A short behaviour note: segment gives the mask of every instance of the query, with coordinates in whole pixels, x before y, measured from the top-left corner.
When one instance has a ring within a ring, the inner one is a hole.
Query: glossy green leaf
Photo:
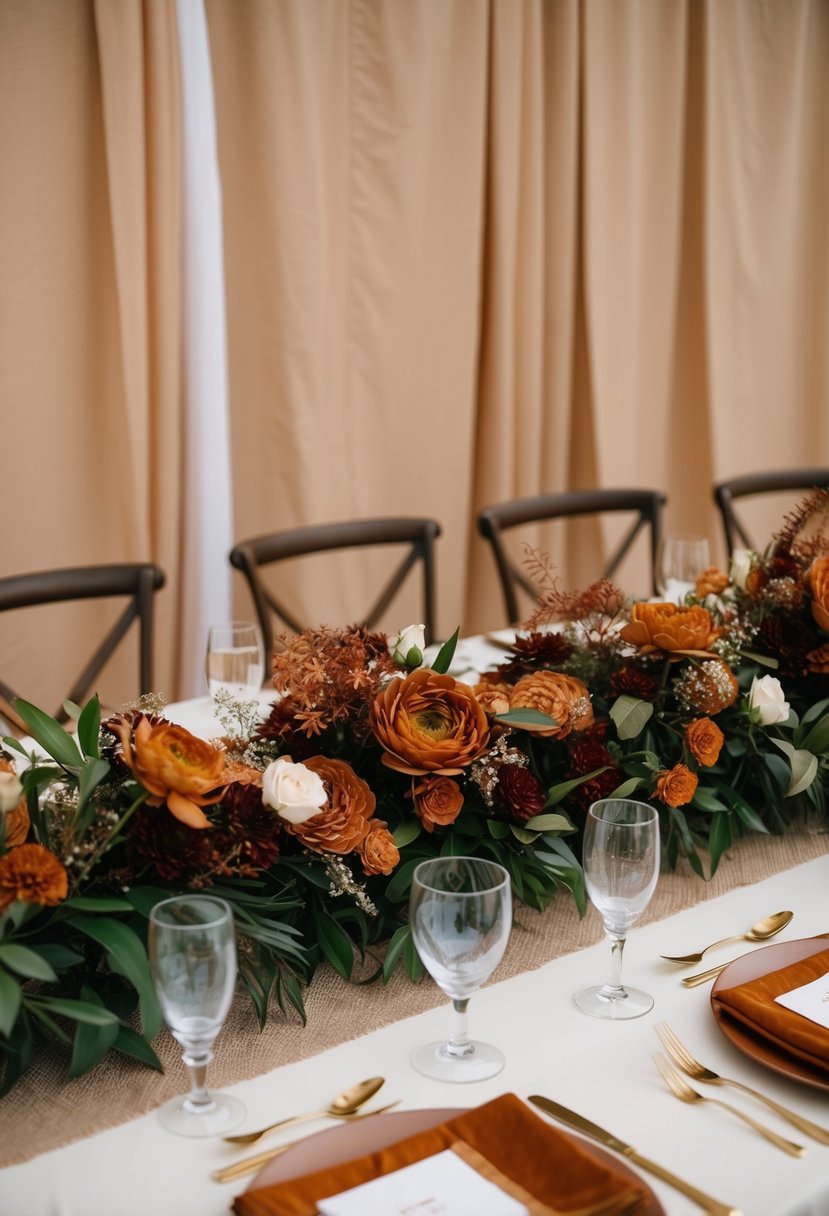
[[[159,1058],[147,1041],[127,1026],[119,1025],[113,1046],[116,1051],[138,1060],[159,1072],[164,1073],[164,1068]]]
[[[414,819],[403,822],[395,828],[392,834],[394,842],[399,850],[407,845],[413,842],[421,833],[421,826],[418,820]]]
[[[487,819],[487,828],[491,837],[496,840],[504,840],[509,834],[509,826],[506,822],[499,820]]]
[[[539,711],[529,707],[517,707],[501,714],[495,715],[495,721],[515,729],[523,729],[529,732],[545,729],[554,728],[559,725],[557,720]]]
[[[350,978],[354,959],[354,953],[351,941],[335,920],[320,910],[315,910],[313,921],[318,942],[325,957],[334,969],[346,980]]]
[[[22,993],[20,984],[4,970],[0,969],[0,1031],[7,1039],[11,1034],[20,1009]]]
[[[434,671],[440,674],[445,674],[448,670],[455,652],[459,636],[459,629],[456,629],[452,637],[445,642],[441,647],[431,666]]]
[[[804,750],[821,755],[829,751],[829,713],[818,721],[801,742],[801,746]]]
[[[399,927],[394,933],[390,941],[385,954],[383,964],[383,979],[387,983],[394,972],[403,953],[407,941],[411,936],[411,929],[408,923]]]
[[[90,796],[98,785],[106,778],[110,771],[110,765],[102,759],[87,759],[79,772],[78,793],[79,797],[78,812],[82,813]]]
[[[118,1023],[117,1017],[100,1004],[87,1001],[57,997],[38,997],[30,998],[29,1006],[33,1012],[42,1011],[94,1026],[105,1026]]]
[[[728,813],[719,813],[712,816],[709,827],[708,846],[711,864],[710,877],[714,876],[722,855],[732,842],[732,832],[730,819]]]
[[[537,839],[537,833],[526,829],[510,822],[509,827],[512,834],[521,844],[530,845]]]
[[[134,906],[125,898],[105,896],[72,896],[63,903],[62,908],[85,912],[90,912],[103,914],[108,913],[131,912]]]
[[[66,768],[75,769],[81,764],[82,758],[75,739],[53,718],[27,701],[16,699],[15,708],[27,727],[31,735],[53,759]]]
[[[415,858],[406,862],[397,868],[386,887],[386,897],[391,904],[402,902],[408,895],[414,871],[423,858]]]
[[[78,720],[78,739],[85,755],[94,758],[98,758],[100,754],[99,749],[100,725],[101,716],[99,699],[96,693],[85,705]]]
[[[691,800],[691,805],[699,809],[714,813],[715,812],[724,812],[728,810],[726,804],[711,790],[704,787],[698,786]]]
[[[52,942],[37,945],[37,951],[55,971],[63,971],[84,962],[83,955],[60,942]]]
[[[559,813],[543,813],[534,816],[525,822],[524,826],[534,832],[570,832],[574,831],[574,825],[567,816]]]
[[[819,758],[806,749],[797,749],[786,740],[772,737],[771,741],[789,758],[791,773],[790,779],[784,796],[791,797],[810,787],[817,773]]]
[[[622,740],[637,738],[645,727],[654,712],[654,704],[623,693],[612,705],[609,712],[611,718],[616,726],[618,737]]]
[[[152,1038],[161,1026],[162,1017],[150,976],[148,961],[143,944],[138,936],[129,926],[108,917],[82,915],[73,917],[73,925],[83,933],[96,941],[106,949],[108,963],[113,971],[127,979],[139,993],[142,1027],[147,1038]]]
[[[621,799],[627,798],[644,784],[643,778],[636,776],[627,779],[614,789],[607,797]]]
[[[31,1065],[34,1057],[34,1035],[28,1018],[24,1014],[15,1023],[9,1035],[7,1042],[3,1044],[4,1065],[2,1086],[0,1090],[0,1096],[4,1096]],[[0,1009],[2,1009],[2,1001],[0,1001]]]
[[[94,1024],[79,1020],[74,1036],[72,1054],[68,1071],[69,1077],[77,1077],[83,1075],[98,1063],[115,1043],[120,1026],[116,1019],[104,1024]],[[100,999],[93,989],[87,985],[83,985],[81,991],[82,1000],[88,1005],[95,1006],[105,1011]]]
[[[58,976],[50,965],[37,951],[13,942],[8,942],[0,945],[0,962],[8,969],[13,971],[27,979],[35,979],[47,982],[57,982]]]
[[[601,773],[605,771],[608,766],[604,766],[591,772],[557,784],[549,789],[545,801],[545,806],[557,805],[574,790],[586,782],[593,779]]]

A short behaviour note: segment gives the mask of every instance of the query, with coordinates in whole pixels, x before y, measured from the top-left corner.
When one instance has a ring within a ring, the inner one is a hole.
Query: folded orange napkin
[[[719,990],[712,995],[712,1003],[718,1011],[735,1020],[780,1054],[796,1059],[808,1067],[819,1078],[829,1081],[829,1031],[801,1015],[775,1002],[775,997],[812,982],[829,972],[829,948],[818,953],[763,976],[733,987]]]
[[[565,1212],[600,1202],[624,1190],[638,1191],[644,1203],[648,1188],[631,1183],[630,1177],[602,1164],[570,1138],[533,1113],[515,1094],[506,1094],[442,1124],[363,1157],[282,1183],[246,1192],[234,1200],[233,1209],[237,1216],[314,1216],[317,1200],[343,1191],[452,1147],[459,1140],[472,1148],[501,1173],[537,1199]]]

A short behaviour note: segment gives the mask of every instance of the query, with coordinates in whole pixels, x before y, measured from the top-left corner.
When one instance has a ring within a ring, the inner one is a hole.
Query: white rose
[[[743,591],[745,588],[747,578],[751,570],[753,562],[753,555],[750,550],[743,548],[737,548],[733,550],[730,566],[730,580]]]
[[[274,810],[279,817],[293,824],[299,824],[317,814],[326,801],[327,795],[321,777],[301,763],[295,763],[285,756],[270,763],[263,774],[262,800],[264,805]]]
[[[759,679],[754,677],[749,695],[749,708],[758,711],[760,724],[766,726],[785,722],[789,716],[790,708],[779,680],[773,676],[767,675]]]
[[[23,787],[18,777],[14,773],[6,771],[0,771],[0,814],[4,814],[14,809],[17,805],[23,793]]]
[[[396,663],[413,668],[419,667],[423,660],[423,651],[425,647],[425,624],[413,624],[400,631],[391,646],[392,657]]]

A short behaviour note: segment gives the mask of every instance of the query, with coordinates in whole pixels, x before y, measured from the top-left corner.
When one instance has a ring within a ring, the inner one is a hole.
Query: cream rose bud
[[[317,814],[327,799],[324,783],[319,775],[300,763],[295,763],[285,756],[270,763],[263,774],[262,800],[264,805],[274,810],[279,817],[293,824],[299,824]]]
[[[419,667],[423,660],[423,651],[425,647],[425,624],[412,624],[399,632],[391,647],[392,657],[398,664],[412,668]]]
[[[23,792],[22,784],[16,774],[6,771],[0,771],[0,814],[4,814],[16,808]]]
[[[732,554],[729,575],[732,582],[743,591],[746,586],[746,582],[752,567],[753,555],[750,550],[743,548],[735,548]]]
[[[790,707],[785,697],[784,691],[778,679],[769,675],[760,678],[754,677],[749,694],[749,707],[758,712],[758,720],[761,725],[766,726],[784,722],[789,718]]]

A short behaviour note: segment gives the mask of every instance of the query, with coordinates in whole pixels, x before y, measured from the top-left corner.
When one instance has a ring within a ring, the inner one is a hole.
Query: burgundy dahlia
[[[495,800],[497,805],[507,812],[514,821],[523,824],[542,811],[545,799],[544,790],[535,776],[525,767],[513,764],[502,764],[498,770],[498,781],[495,792]]]

